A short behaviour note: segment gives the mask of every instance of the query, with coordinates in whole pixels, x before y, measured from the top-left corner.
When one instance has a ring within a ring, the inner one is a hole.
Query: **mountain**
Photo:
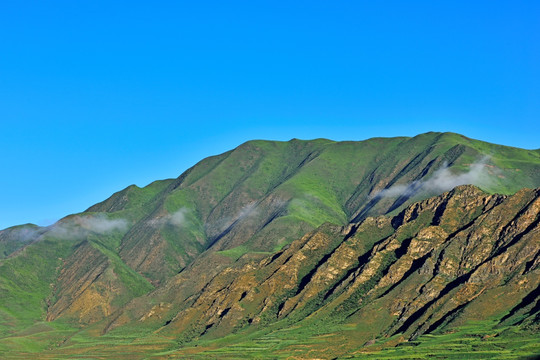
[[[69,358],[95,352],[117,358],[122,352],[132,359],[169,350],[175,357],[239,357],[244,348],[254,348],[253,357],[279,352],[285,357],[297,352],[302,357],[354,356],[358,351],[386,351],[398,343],[403,354],[411,349],[433,351],[429,342],[451,340],[459,334],[488,336],[484,343],[472,344],[480,348],[510,349],[509,342],[520,346],[517,354],[533,354],[538,325],[539,244],[538,221],[540,173],[540,150],[525,150],[486,143],[451,133],[429,133],[410,138],[376,138],[358,142],[335,142],[330,140],[250,141],[229,152],[202,160],[177,178],[157,181],[143,188],[132,185],[82,213],[70,215],[48,228],[25,225],[0,231],[0,353],[23,357],[38,351],[41,358]]]
[[[295,241],[287,248],[258,262],[219,274],[191,301],[185,302],[184,308],[169,319],[151,311],[141,317],[140,321],[151,321],[152,317],[160,316],[159,334],[187,334],[194,338],[204,336],[216,338],[230,334],[233,329],[243,329],[249,324],[260,328],[276,322],[279,330],[300,326],[304,333],[339,325],[356,324],[349,329],[329,332],[328,336],[345,349],[332,349],[332,355],[344,355],[375,339],[385,339],[394,336],[401,341],[414,341],[422,335],[447,332],[473,320],[497,319],[497,324],[527,324],[537,331],[540,314],[538,286],[540,282],[538,267],[540,250],[540,190],[522,190],[513,196],[489,195],[472,186],[461,186],[440,196],[411,205],[395,217],[370,217],[359,223],[352,223],[345,227],[327,224]],[[320,346],[315,346],[312,353],[323,352]],[[342,345],[344,338],[350,341]]]

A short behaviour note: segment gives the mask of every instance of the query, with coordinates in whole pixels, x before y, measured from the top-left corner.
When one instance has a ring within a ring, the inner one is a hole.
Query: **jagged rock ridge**
[[[367,340],[378,337],[403,334],[403,338],[411,340],[422,334],[435,332],[449,326],[456,326],[466,321],[501,315],[501,321],[520,323],[537,321],[539,309],[532,306],[538,301],[540,236],[540,190],[523,190],[512,196],[489,195],[472,186],[461,186],[448,193],[409,206],[397,216],[372,218],[343,227],[328,224],[294,242],[287,248],[255,264],[251,263],[236,269],[230,268],[213,278],[201,292],[188,301],[183,310],[168,318],[152,311],[139,318],[144,322],[158,315],[163,324],[160,332],[181,334],[186,332],[193,336],[222,336],[244,326],[257,326],[284,319],[291,319],[287,324],[334,320],[360,323],[367,320],[376,325],[372,329],[354,334]],[[528,306],[520,306],[520,300],[532,296]],[[160,304],[171,309],[172,304]]]

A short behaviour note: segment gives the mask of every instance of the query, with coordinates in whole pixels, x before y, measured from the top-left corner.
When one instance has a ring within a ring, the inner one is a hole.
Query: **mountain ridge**
[[[18,227],[0,231],[0,250],[4,249],[4,258],[0,260],[0,320],[0,334],[6,342],[22,328],[30,328],[41,319],[51,324],[65,324],[106,334],[140,325],[141,329],[158,329],[168,320],[168,329],[182,329],[168,334],[188,342],[199,336],[206,338],[263,323],[273,324],[266,310],[262,312],[266,320],[245,319],[241,323],[211,326],[198,333],[194,322],[180,327],[169,314],[179,314],[198,297],[205,295],[209,285],[223,273],[234,274],[250,264],[274,258],[274,262],[307,234],[323,227],[352,230],[364,222],[382,215],[398,220],[407,208],[455,187],[473,181],[490,193],[503,192],[506,197],[524,187],[540,187],[540,153],[481,142],[451,133],[429,133],[410,138],[375,138],[360,142],[336,142],[326,139],[280,142],[256,140],[247,142],[230,151],[202,160],[175,179],[158,180],[142,188],[131,185],[81,213],[68,216],[46,229],[27,225],[21,228],[29,234],[27,243],[14,241]],[[304,275],[296,294],[282,294],[288,301],[279,304],[282,316],[298,314],[299,297],[318,296],[313,283],[319,276],[316,267]],[[388,252],[384,261],[402,257],[410,245],[406,243]],[[355,235],[329,235],[337,249]],[[219,322],[239,312],[229,306],[216,315]],[[391,337],[417,323],[408,317],[408,326],[395,327],[386,334]],[[160,323],[147,316],[143,322],[140,318],[151,312],[169,317]],[[415,268],[428,260],[421,257],[410,260]],[[470,190],[472,197],[490,197],[479,190]],[[283,278],[271,293],[276,295],[286,282]],[[429,324],[436,330],[447,323],[439,318],[440,324]],[[373,260],[375,264],[384,252],[377,251]],[[318,301],[326,301],[334,295],[323,295]],[[25,312],[23,304],[31,304],[32,311]],[[331,257],[320,259],[322,267]],[[347,286],[343,284],[335,286],[335,291]],[[315,313],[324,311],[310,305]],[[42,254],[48,254],[50,260],[45,261]],[[39,276],[32,272],[41,268]],[[0,337],[0,353],[4,343]],[[454,311],[459,313],[468,306]]]

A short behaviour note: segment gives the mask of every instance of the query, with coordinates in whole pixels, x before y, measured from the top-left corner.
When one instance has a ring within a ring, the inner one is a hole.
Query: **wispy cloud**
[[[187,208],[183,207],[173,213],[162,216],[158,218],[152,219],[147,222],[150,225],[155,227],[162,226],[168,224],[179,227],[184,226],[188,220],[187,216],[191,210]]]
[[[129,225],[126,219],[109,219],[105,214],[97,214],[95,215],[78,215],[64,220],[49,227],[48,235],[60,238],[71,239],[77,239],[86,237],[89,233],[95,233],[101,235],[111,233],[117,230],[120,231],[125,231]]]
[[[7,238],[11,240],[14,240],[26,243],[34,240],[46,231],[46,229],[35,226],[20,226],[22,227],[11,228],[0,231],[0,238]]]
[[[99,214],[95,216],[91,216],[81,217],[76,220],[81,227],[90,231],[95,232],[100,234],[109,233],[117,230],[121,231],[125,231],[128,226],[127,220],[123,219],[108,219],[104,214]]]
[[[224,216],[217,219],[211,222],[206,224],[206,228],[213,228],[220,232],[223,231],[236,222],[244,219],[254,217],[259,214],[259,210],[256,202],[250,202],[241,208],[232,215],[228,216]]]
[[[17,229],[13,229],[11,236],[21,241],[26,242],[32,240],[37,239],[41,236],[49,236],[57,238],[78,240],[84,238],[92,233],[102,235],[118,231],[123,231],[127,230],[129,224],[127,220],[123,219],[109,219],[105,214],[94,214],[92,215],[77,215],[67,218],[47,227],[22,227]]]
[[[417,180],[408,184],[400,185],[395,185],[389,188],[383,190],[373,195],[373,197],[388,197],[411,196],[416,193],[420,192],[441,193],[450,190],[459,185],[471,184],[482,187],[491,185],[491,177],[486,168],[489,157],[484,158],[470,165],[467,172],[456,174],[451,171],[446,163],[441,168],[434,172],[430,178]]]
[[[189,211],[190,210],[186,208],[182,208],[177,211],[169,215],[168,214],[167,220],[169,223],[175,226],[184,226],[187,220],[186,215],[187,215]]]
[[[257,209],[256,204],[255,202],[252,202],[241,208],[239,212],[237,213],[236,218],[235,220],[239,220],[248,217],[257,215],[259,210]]]

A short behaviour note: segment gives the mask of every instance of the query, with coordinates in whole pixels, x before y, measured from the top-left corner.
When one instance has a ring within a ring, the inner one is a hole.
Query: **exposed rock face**
[[[512,196],[489,195],[472,186],[461,186],[445,194],[412,205],[393,218],[382,217],[372,218],[344,227],[325,225],[291,244],[288,248],[257,263],[250,263],[240,268],[228,268],[209,281],[202,291],[187,300],[182,311],[172,315],[159,331],[194,336],[221,336],[241,327],[258,326],[286,318],[292,322],[331,319],[360,323],[367,321],[375,325],[358,335],[368,339],[402,333],[405,339],[413,339],[419,335],[436,331],[448,325],[459,324],[464,319],[482,319],[512,311],[513,315],[503,321],[525,321],[538,313],[517,317],[531,310],[537,298],[521,308],[519,302],[538,288],[540,281],[539,259],[540,245],[540,190],[523,190]],[[148,322],[154,315],[151,311],[139,319]]]

